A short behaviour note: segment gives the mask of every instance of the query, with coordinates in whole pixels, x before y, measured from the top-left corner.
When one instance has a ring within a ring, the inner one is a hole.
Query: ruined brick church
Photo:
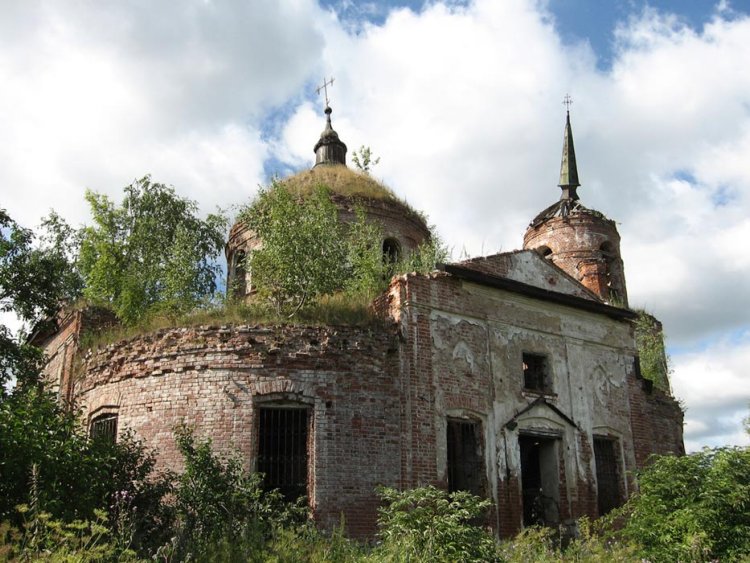
[[[62,314],[56,328],[35,338],[48,352],[47,374],[58,386],[61,397],[82,407],[91,432],[116,437],[128,428],[157,451],[161,465],[177,470],[181,466],[172,431],[180,422],[193,425],[200,436],[210,437],[218,450],[239,452],[249,468],[264,472],[267,482],[291,497],[305,494],[315,520],[325,527],[337,525],[343,515],[350,535],[369,538],[376,532],[377,485],[408,488],[431,484],[451,490],[467,490],[492,500],[493,509],[487,520],[500,536],[508,536],[531,524],[570,525],[581,515],[600,516],[623,502],[634,491],[633,471],[644,466],[650,454],[683,453],[682,412],[667,388],[641,377],[634,333],[635,313],[628,308],[626,283],[615,222],[582,204],[569,113],[565,127],[560,183],[561,198],[533,218],[523,238],[523,249],[446,265],[429,275],[409,274],[394,277],[374,305],[385,322],[377,327],[325,326],[231,325],[163,329],[91,351],[79,350],[79,335],[99,321],[90,309]],[[326,126],[315,148],[315,167],[284,180],[291,183],[327,184],[344,221],[352,220],[355,203],[382,229],[384,260],[411,252],[430,235],[424,220],[371,178],[346,167],[346,146],[331,126],[331,109],[326,107]],[[243,259],[261,243],[243,224],[233,226],[226,248],[229,284],[245,298],[252,294],[252,278]]]

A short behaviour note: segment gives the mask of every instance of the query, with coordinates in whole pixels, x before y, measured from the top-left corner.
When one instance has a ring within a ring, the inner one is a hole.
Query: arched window
[[[448,418],[446,422],[447,467],[448,487],[449,492],[466,491],[478,496],[484,496],[485,492],[486,473],[484,462],[482,422],[477,420],[466,419]]]
[[[602,254],[602,258],[604,263],[604,271],[605,283],[607,290],[607,299],[612,302],[616,302],[620,300],[621,296],[614,275],[616,267],[616,254],[614,246],[610,241],[605,241],[600,245],[599,249]]]
[[[246,267],[246,254],[244,250],[238,250],[234,257],[234,273],[232,285],[233,285],[232,289],[234,296],[240,298],[244,297],[247,292]]]
[[[93,439],[97,439],[104,440],[110,443],[115,443],[117,436],[117,430],[118,414],[115,412],[109,412],[100,414],[91,420],[90,429],[90,437]]]
[[[553,251],[547,246],[541,246],[536,249],[539,254],[546,259],[551,259]]]
[[[386,264],[394,264],[398,262],[401,257],[401,248],[399,242],[394,238],[388,238],[384,240],[382,248],[383,250],[383,259]]]
[[[269,489],[278,489],[287,501],[294,501],[305,494],[309,496],[308,483],[310,457],[308,452],[312,425],[312,410],[309,405],[298,403],[276,403],[270,402],[259,404],[257,412],[258,443],[257,450],[257,470],[264,474],[264,485]]]
[[[620,464],[619,457],[619,444],[615,438],[594,436],[593,441],[597,483],[597,496],[599,516],[603,516],[622,504],[621,483],[619,468]]]

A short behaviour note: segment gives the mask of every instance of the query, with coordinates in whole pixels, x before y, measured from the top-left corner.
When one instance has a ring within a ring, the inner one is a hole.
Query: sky
[[[0,0],[0,204],[19,223],[32,228],[53,208],[75,226],[89,221],[83,193],[86,187],[120,200],[123,187],[146,174],[198,202],[205,213],[246,203],[268,179],[312,166],[314,145],[324,125],[322,99],[315,91],[324,78],[335,78],[329,93],[334,127],[351,152],[364,145],[382,160],[371,172],[428,215],[457,258],[518,249],[529,220],[559,197],[558,179],[565,113],[562,98],[569,93],[583,203],[618,221],[631,306],[644,307],[663,321],[673,368],[672,389],[686,409],[685,447],[750,444],[742,425],[750,399],[750,253],[745,247],[750,231],[750,1],[670,0],[473,0],[355,2],[351,0],[190,0],[154,3],[148,0]]]

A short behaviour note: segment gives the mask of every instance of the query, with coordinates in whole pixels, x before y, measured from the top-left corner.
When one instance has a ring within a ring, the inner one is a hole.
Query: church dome
[[[331,126],[331,110],[326,107],[326,127],[315,147],[316,161],[314,167],[281,180],[280,183],[291,191],[305,197],[321,186],[328,189],[339,213],[339,220],[346,224],[354,223],[358,209],[362,210],[368,222],[379,227],[383,237],[382,248],[385,260],[396,261],[410,254],[430,239],[430,232],[423,216],[401,199],[390,189],[367,173],[353,170],[345,165],[345,146]],[[262,244],[259,238],[243,223],[239,222],[232,227],[226,247],[228,288],[232,288],[241,296],[249,295],[252,291],[250,273],[244,267],[245,258]]]

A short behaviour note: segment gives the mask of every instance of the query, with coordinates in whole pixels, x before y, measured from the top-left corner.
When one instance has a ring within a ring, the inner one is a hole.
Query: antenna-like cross
[[[566,94],[562,103],[566,106],[566,109],[569,113],[570,106],[572,105],[573,101],[570,95]]]
[[[329,105],[329,100],[327,92],[327,87],[333,84],[335,78],[331,77],[328,81],[324,78],[323,84],[316,89],[317,94],[319,95],[322,89],[324,92],[325,102],[327,108]]]

